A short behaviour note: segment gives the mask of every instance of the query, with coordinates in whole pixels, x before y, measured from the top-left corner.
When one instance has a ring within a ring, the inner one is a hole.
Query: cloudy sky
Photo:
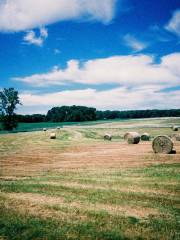
[[[0,0],[0,88],[11,87],[18,89],[23,106],[18,108],[18,113],[46,113],[52,106],[71,105],[79,105],[92,106],[98,109],[114,109],[118,110],[137,109],[157,109],[180,108],[180,0],[75,0]]]

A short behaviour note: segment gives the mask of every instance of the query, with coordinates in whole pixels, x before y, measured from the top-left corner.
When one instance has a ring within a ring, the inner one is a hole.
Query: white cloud
[[[95,20],[107,23],[111,21],[114,15],[115,9],[116,0],[67,0],[33,0],[0,0],[0,31],[19,31],[26,30],[48,25],[59,21],[76,19],[91,20]]]
[[[176,76],[177,76],[178,80],[179,79],[178,83],[179,81],[179,85],[180,83],[180,53],[173,53],[171,54],[170,54],[166,56],[165,55],[162,59],[162,65]]]
[[[20,97],[24,105],[19,111],[32,113],[36,108],[36,112],[44,112],[54,106],[69,105],[83,105],[96,107],[98,109],[136,109],[159,108],[163,109],[172,108],[178,108],[180,100],[180,90],[176,90],[169,92],[163,91],[164,88],[176,87],[176,86],[180,85],[180,53],[175,53],[162,57],[160,64],[156,64],[153,57],[145,55],[116,56],[108,58],[91,60],[86,62],[81,66],[79,62],[74,60],[69,61],[67,67],[64,69],[59,69],[56,65],[51,72],[43,74],[38,74],[23,78],[19,78],[17,79],[33,85],[55,85],[73,83],[93,84],[93,88],[87,88],[83,90],[66,90],[59,92],[43,94],[44,95],[33,93],[22,93]],[[94,85],[99,84],[110,84],[115,83],[119,85],[115,88],[110,90],[103,90],[99,91],[95,89]]]
[[[125,44],[126,45],[131,48],[134,50],[132,51],[139,52],[143,50],[143,49],[147,48],[147,43],[141,41],[137,39],[133,36],[129,34],[126,34],[123,38],[123,40]]]
[[[163,109],[174,108],[178,108],[180,100],[180,91],[176,91],[168,93],[162,92],[157,92],[156,86],[149,86],[145,87],[142,87],[130,89],[122,87],[110,90],[102,91],[98,91],[94,89],[77,90],[69,91],[65,91],[41,95],[31,94],[21,94],[20,98],[23,104],[23,106],[19,108],[19,112],[25,112],[27,113],[30,108],[29,113],[33,113],[36,108],[36,112],[40,112],[45,113],[47,109],[49,109],[54,106],[71,105],[84,105],[94,107],[98,109],[135,109],[146,109],[159,108]],[[46,109],[45,111],[42,109]]]
[[[39,29],[39,36],[36,36],[35,30],[34,32],[33,30],[27,31],[27,32],[23,39],[26,42],[24,43],[31,44],[39,46],[42,46],[44,42],[48,36],[48,32],[46,28],[43,27]]]
[[[166,30],[167,30],[174,33],[175,34],[180,37],[180,9],[179,9],[174,12],[172,17],[167,25],[165,26]]]
[[[90,60],[80,65],[79,61],[73,60],[68,61],[67,66],[64,70],[56,66],[49,72],[41,74],[36,74],[29,76],[12,78],[15,80],[21,81],[29,84],[34,86],[38,86],[59,85],[73,83],[92,84],[94,85],[107,83],[115,83],[125,87],[130,87],[146,85],[156,85],[165,87],[169,87],[174,86],[180,83],[180,53],[176,53],[162,57],[160,64],[156,64],[152,56],[144,55],[113,56],[108,58]]]

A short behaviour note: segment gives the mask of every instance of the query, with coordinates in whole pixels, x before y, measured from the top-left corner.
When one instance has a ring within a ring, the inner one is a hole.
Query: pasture
[[[147,132],[151,135],[151,139],[157,135],[164,134],[171,136],[175,133],[171,130],[172,125],[180,125],[180,118],[151,119],[102,121],[87,123],[82,123],[65,126],[61,130],[54,129],[58,138],[49,140],[49,135],[52,129],[48,129],[46,132],[38,131],[0,135],[0,239],[104,239],[167,239],[180,239],[180,213],[179,209],[180,203],[179,186],[180,178],[180,141],[173,140],[176,154],[154,154],[152,150],[152,141],[146,141],[133,145],[127,144],[122,137],[126,131],[136,131],[141,134]],[[104,133],[110,133],[113,141],[103,141]],[[25,126],[30,130],[32,126]],[[50,127],[60,126],[57,124]],[[43,127],[48,127],[43,123]]]

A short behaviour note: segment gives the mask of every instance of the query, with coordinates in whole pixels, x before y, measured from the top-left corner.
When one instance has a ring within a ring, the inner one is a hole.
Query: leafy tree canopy
[[[0,92],[0,111],[2,115],[2,120],[4,129],[7,130],[12,130],[17,127],[17,120],[14,112],[18,104],[21,104],[20,101],[18,94],[18,90],[17,92],[14,88],[5,88],[1,91]]]

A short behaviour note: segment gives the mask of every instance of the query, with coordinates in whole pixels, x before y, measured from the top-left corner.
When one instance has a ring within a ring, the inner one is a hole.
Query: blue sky
[[[0,88],[9,87],[15,87],[19,92],[23,106],[18,108],[18,113],[46,113],[52,106],[71,105],[83,105],[92,106],[98,109],[155,109],[180,108],[180,5],[179,0],[91,0],[38,0],[0,0]]]

